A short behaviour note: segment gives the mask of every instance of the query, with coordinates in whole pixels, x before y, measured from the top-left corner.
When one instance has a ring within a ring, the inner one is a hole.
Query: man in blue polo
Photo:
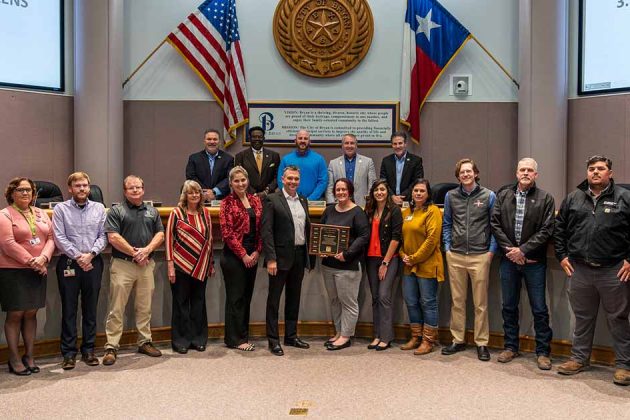
[[[282,174],[286,166],[294,165],[300,168],[300,184],[297,192],[311,201],[321,199],[326,189],[328,181],[328,172],[326,162],[322,156],[314,151],[310,150],[310,133],[306,130],[299,130],[296,135],[295,143],[297,149],[282,158],[278,170],[278,188],[281,190],[283,186],[282,179]]]

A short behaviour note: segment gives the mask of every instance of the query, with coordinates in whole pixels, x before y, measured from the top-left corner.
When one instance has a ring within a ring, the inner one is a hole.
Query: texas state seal
[[[280,0],[274,15],[273,33],[276,46],[281,55],[288,64],[300,73],[313,77],[324,78],[336,77],[349,71],[358,65],[368,52],[373,36],[373,16],[366,0]]]

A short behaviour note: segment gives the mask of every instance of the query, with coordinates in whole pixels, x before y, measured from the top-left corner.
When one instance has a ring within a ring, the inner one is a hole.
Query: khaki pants
[[[120,340],[123,330],[123,318],[126,305],[132,291],[135,286],[135,300],[134,304],[136,327],[138,334],[138,346],[151,341],[151,331],[150,326],[152,297],[154,289],[154,278],[153,274],[155,263],[152,259],[147,266],[142,267],[132,262],[112,257],[110,272],[110,286],[109,291],[108,314],[106,322],[106,331],[107,341],[105,348],[112,348],[118,350]]]
[[[465,343],[466,315],[466,304],[469,275],[471,280],[475,315],[474,324],[474,340],[477,346],[487,346],[489,338],[488,303],[489,270],[491,264],[491,260],[487,253],[466,255],[448,251],[446,254],[452,301],[450,328],[454,343]]]

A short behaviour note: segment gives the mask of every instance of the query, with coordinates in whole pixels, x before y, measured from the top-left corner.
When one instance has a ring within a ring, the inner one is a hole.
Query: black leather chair
[[[446,193],[450,190],[456,188],[460,184],[454,183],[439,183],[431,186],[432,191],[432,198],[434,203],[439,206],[443,206]]]
[[[47,181],[34,181],[36,188],[37,197],[36,199],[35,206],[40,207],[42,203],[58,202],[62,202],[64,199],[60,188],[55,184],[51,182]]]
[[[630,184],[625,184],[619,183],[614,185],[621,187],[625,189],[630,190]]]
[[[94,184],[90,184],[90,193],[88,197],[89,200],[93,201],[98,202],[105,205],[105,203],[103,193],[101,189],[98,185]]]

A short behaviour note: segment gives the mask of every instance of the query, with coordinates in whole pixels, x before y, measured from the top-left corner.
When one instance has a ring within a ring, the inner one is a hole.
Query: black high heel
[[[26,368],[28,370],[32,373],[38,373],[40,372],[40,368],[36,365],[35,366],[35,363],[33,367],[29,366],[27,357],[28,356],[24,355],[22,357],[22,362]]]
[[[25,369],[21,371],[19,371],[15,370],[11,364],[10,360],[8,363],[9,371],[9,372],[14,374],[18,376],[27,376],[31,375],[31,372],[28,367],[25,367]]]

